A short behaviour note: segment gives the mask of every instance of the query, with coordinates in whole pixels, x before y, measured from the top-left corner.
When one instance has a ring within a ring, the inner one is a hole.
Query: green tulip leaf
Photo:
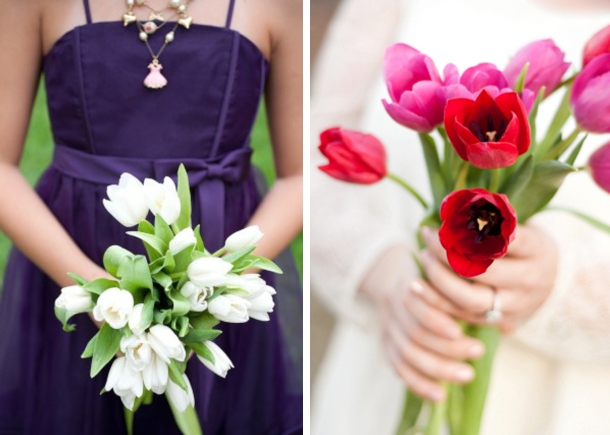
[[[152,276],[155,282],[159,284],[165,291],[169,291],[171,289],[173,282],[172,278],[168,275],[162,272],[158,272],[160,273],[153,274]]]
[[[112,359],[119,350],[120,348],[120,341],[123,335],[121,331],[112,328],[108,323],[104,323],[98,334],[94,347],[90,374],[91,378],[95,377]]]
[[[175,318],[186,315],[190,310],[190,303],[179,291],[174,289],[167,293],[173,305],[172,312],[172,318],[176,319]]]
[[[447,183],[441,169],[441,166],[435,141],[429,134],[421,133],[419,135],[425,159],[432,191],[436,208],[440,207],[442,201],[448,192]]]
[[[242,260],[239,264],[239,267],[235,266],[232,272],[237,273],[242,272],[248,269],[259,269],[269,271],[278,274],[283,274],[282,270],[272,261],[263,257],[253,256],[255,255],[249,255]]]
[[[515,83],[514,87],[514,91],[519,94],[521,94],[525,88],[525,84],[527,72],[529,68],[530,63],[526,62],[519,75]]]
[[[180,368],[175,360],[171,359],[168,366],[169,370],[169,376],[172,381],[180,387],[186,391],[187,389],[187,385],[183,377],[183,372]]]
[[[529,218],[547,205],[551,200],[568,174],[577,171],[574,167],[565,163],[554,160],[544,161],[535,165],[532,177],[525,187],[519,193],[512,198],[511,203],[515,210],[520,223],[526,222]]]
[[[135,294],[139,290],[153,290],[153,283],[148,263],[145,257],[140,255],[125,258],[121,263],[117,272],[117,275],[120,279],[121,288],[129,291]]]
[[[141,221],[138,227],[138,233],[148,234],[154,236],[155,229],[153,225],[148,221],[144,220],[145,221]],[[161,255],[158,251],[145,241],[143,241],[145,249],[150,260],[153,261],[157,260]]]
[[[178,427],[183,435],[202,435],[202,431],[200,425],[199,419],[197,414],[193,407],[190,404],[183,412],[179,412],[175,407],[169,397],[167,400],[174,417],[176,423]],[[166,391],[166,397],[168,394]]]
[[[170,325],[173,330],[178,332],[178,336],[180,337],[184,337],[188,332],[189,326],[189,318],[184,316],[179,317],[175,318],[171,321]]]
[[[163,240],[156,236],[150,234],[137,231],[128,231],[127,234],[131,236],[135,237],[143,241],[153,249],[161,256],[165,255],[165,254],[168,249],[168,245]]]
[[[103,259],[103,264],[106,271],[112,275],[116,277],[120,265],[124,259],[134,257],[134,254],[127,250],[117,245],[113,245],[108,248],[105,252]]]
[[[574,165],[575,161],[577,158],[588,135],[585,135],[578,143],[574,149],[572,151],[566,160],[565,163],[569,165]]]
[[[54,305],[54,312],[56,317],[62,324],[62,329],[66,332],[73,332],[77,327],[73,324],[69,324],[68,321],[69,319],[79,313],[74,313],[66,310],[65,308],[61,308]]]
[[[154,315],[154,308],[155,302],[152,294],[148,294],[145,298],[144,304],[141,317],[140,322],[138,326],[140,330],[147,330],[151,325],[153,321]]]
[[[78,275],[74,273],[70,272],[66,274],[73,279],[77,284],[81,286],[85,286],[89,281]]]
[[[534,102],[529,114],[528,118],[530,126],[530,131],[531,143],[528,152],[534,154],[537,143],[536,120],[540,103],[543,100],[546,89],[546,87],[542,86],[537,95]]]
[[[197,329],[191,328],[186,335],[182,337],[182,341],[187,344],[192,343],[200,343],[204,341],[208,341],[213,340],[219,336],[223,332],[215,329]]]
[[[84,359],[92,357],[94,350],[95,345],[99,334],[99,332],[98,332],[91,338],[81,356]]]
[[[563,98],[556,112],[552,122],[545,136],[536,148],[536,157],[539,159],[546,155],[555,142],[563,127],[569,118],[571,113],[569,105],[569,101],[572,85],[567,87],[567,88]]]
[[[228,254],[222,257],[223,260],[230,263],[235,264],[237,264],[239,260],[240,260],[252,253],[256,248],[256,246],[248,246],[231,253]]]
[[[193,328],[197,330],[211,330],[221,322],[215,317],[207,311],[205,311],[199,315],[191,317],[190,321]]]
[[[500,193],[503,193],[507,195],[510,200],[515,197],[529,184],[534,172],[534,160],[532,155],[529,155],[516,171],[500,190]]]
[[[196,250],[201,252],[205,252],[204,243],[201,234],[201,230],[200,225],[198,225],[194,228],[194,232],[197,242],[196,246]]]
[[[181,207],[180,214],[176,222],[179,231],[191,226],[191,202],[190,189],[187,171],[182,163],[178,170],[178,184],[177,189]]]
[[[185,272],[193,260],[192,255],[195,249],[195,245],[192,245],[174,255],[175,266],[173,272]]]
[[[105,278],[101,278],[93,281],[83,286],[83,289],[89,292],[94,294],[99,295],[104,291],[110,288],[115,288],[119,287],[119,283],[115,280],[110,280]]]
[[[215,358],[213,354],[206,345],[201,342],[192,342],[187,345],[198,355],[198,356],[204,358],[209,361],[213,364],[215,363]]]
[[[173,239],[174,235],[170,227],[160,215],[155,215],[154,235],[161,240],[168,246],[171,240]],[[160,254],[164,255],[164,252]]]

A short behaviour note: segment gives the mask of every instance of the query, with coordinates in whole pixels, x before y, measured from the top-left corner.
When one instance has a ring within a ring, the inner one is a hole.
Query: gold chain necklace
[[[189,30],[193,18],[186,14],[187,6],[191,0],[170,0],[168,6],[160,10],[155,10],[146,3],[146,0],[126,0],[128,11],[123,14],[123,22],[125,27],[135,22],[138,28],[140,40],[144,42],[152,58],[151,62],[148,66],[149,72],[143,82],[146,87],[152,89],[160,89],[167,85],[167,80],[161,72],[162,66],[159,59],[163,51],[168,44],[174,41],[176,28],[180,25]],[[154,33],[178,15],[179,18],[171,30],[165,35],[164,42],[159,51],[155,54],[150,45],[148,38],[149,35]],[[139,21],[133,11],[135,5],[147,7],[151,12],[149,16],[149,20],[143,23]],[[169,7],[175,11],[173,15],[167,20],[163,17],[162,12]],[[160,25],[154,21],[161,21]]]

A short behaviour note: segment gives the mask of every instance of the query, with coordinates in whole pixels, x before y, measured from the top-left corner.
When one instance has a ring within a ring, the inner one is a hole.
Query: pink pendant
[[[160,71],[163,67],[156,59],[148,65],[150,71],[144,81],[144,85],[149,88],[154,89],[158,89],[162,88],[167,84],[167,80]]]

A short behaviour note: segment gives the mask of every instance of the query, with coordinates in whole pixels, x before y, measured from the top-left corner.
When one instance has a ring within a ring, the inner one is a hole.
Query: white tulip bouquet
[[[111,215],[126,227],[138,226],[138,230],[126,233],[143,241],[147,256],[136,255],[119,246],[109,246],[103,257],[104,268],[114,279],[100,278],[90,282],[75,274],[70,274],[77,284],[63,289],[55,304],[55,312],[65,331],[72,331],[76,327],[67,321],[76,314],[91,312],[97,321],[104,322],[100,330],[90,341],[82,354],[82,358],[92,358],[91,377],[95,376],[113,360],[103,391],[112,391],[120,397],[125,407],[128,431],[132,433],[134,413],[140,405],[151,403],[154,394],[165,394],[180,429],[186,434],[202,434],[194,405],[194,397],[191,385],[185,373],[187,357],[192,353],[211,371],[223,378],[233,366],[231,360],[213,340],[222,332],[215,328],[220,322],[245,323],[251,318],[267,322],[274,306],[273,297],[275,291],[257,274],[245,272],[254,268],[281,274],[279,267],[269,260],[252,254],[262,234],[257,226],[248,227],[231,235],[221,249],[212,253],[206,250],[198,227],[191,227],[191,199],[187,172],[182,164],[178,171],[178,187],[169,176],[162,183],[146,178],[143,183],[128,173],[122,174],[117,185],[108,186],[104,206]],[[154,216],[154,225],[146,220],[150,210]]]

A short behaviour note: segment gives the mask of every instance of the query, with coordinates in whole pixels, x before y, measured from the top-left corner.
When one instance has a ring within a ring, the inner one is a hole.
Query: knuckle
[[[415,324],[411,326],[407,332],[407,336],[412,340],[420,343],[425,340],[425,332],[423,328],[419,325]]]

